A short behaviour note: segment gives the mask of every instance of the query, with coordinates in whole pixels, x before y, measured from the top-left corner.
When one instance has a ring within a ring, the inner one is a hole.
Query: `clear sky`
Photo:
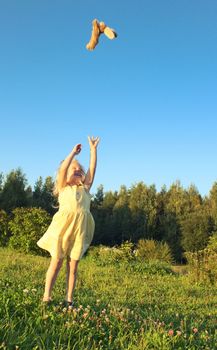
[[[123,183],[128,187],[139,181],[144,181],[147,185],[155,184],[158,191],[164,184],[168,187],[178,178],[186,189],[193,182],[203,196],[208,193],[217,176],[217,0],[112,0],[108,1],[88,0],[84,1],[64,0],[0,0],[0,124],[1,128],[0,145],[0,172],[6,173],[20,166],[32,187],[40,175],[44,178],[49,175],[53,176],[60,162],[70,151],[75,143],[82,143],[83,149],[78,159],[87,169],[89,160],[88,135],[101,136],[98,155],[98,166],[92,193],[102,183],[105,190],[118,190]],[[118,32],[118,38],[112,41],[103,36],[94,52],[87,51],[85,46],[91,35],[91,23],[94,18],[104,21]]]

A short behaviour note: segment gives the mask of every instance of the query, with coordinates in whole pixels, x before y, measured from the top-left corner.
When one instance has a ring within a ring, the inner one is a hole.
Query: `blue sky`
[[[20,166],[32,187],[39,176],[54,176],[59,163],[70,151],[77,142],[84,146],[78,160],[87,168],[89,160],[88,135],[100,136],[97,173],[92,190],[93,194],[99,185],[103,183],[105,191],[119,189],[123,183],[128,187],[141,180],[149,185],[155,184],[158,191],[165,183],[168,187],[179,178],[184,188],[194,183],[202,195],[206,195],[217,178],[217,44],[217,2],[213,0],[164,0],[105,1],[33,0],[0,0],[0,119],[1,123],[0,154],[0,171],[5,174]],[[85,47],[91,35],[91,23],[94,17],[104,21],[118,32],[118,38],[113,41],[101,36],[99,44],[93,52],[87,51]]]

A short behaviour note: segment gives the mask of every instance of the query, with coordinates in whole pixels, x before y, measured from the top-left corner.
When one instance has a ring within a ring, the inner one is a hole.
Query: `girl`
[[[49,303],[51,300],[51,292],[65,256],[67,257],[66,292],[66,296],[65,301],[68,307],[72,305],[72,299],[75,286],[78,264],[80,260],[88,248],[93,238],[95,224],[92,216],[90,212],[90,204],[91,198],[89,191],[93,182],[95,174],[97,159],[97,148],[100,138],[88,137],[90,148],[90,164],[88,172],[85,174],[84,169],[74,157],[80,153],[82,145],[80,144],[75,145],[71,152],[61,164],[57,176],[54,192],[58,197],[59,205],[59,210],[53,217],[52,221],[46,232],[37,243],[38,246],[48,251],[51,255],[51,262],[46,274],[45,288],[44,292],[43,301]]]

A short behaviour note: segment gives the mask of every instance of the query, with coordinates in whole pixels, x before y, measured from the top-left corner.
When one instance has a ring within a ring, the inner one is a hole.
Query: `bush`
[[[214,235],[209,238],[208,246],[204,249],[196,252],[185,252],[184,254],[187,259],[190,269],[190,273],[193,280],[197,282],[208,282],[212,284],[212,285],[216,284],[217,278],[217,267],[216,263],[217,259],[217,233],[215,233]]]
[[[7,214],[4,210],[0,210],[0,246],[6,246],[8,242],[9,238],[8,225],[8,218]]]
[[[90,259],[94,260],[97,265],[102,266],[114,265],[118,265],[119,268],[123,268],[125,272],[127,271],[131,273],[143,273],[149,275],[155,274],[163,276],[164,275],[173,274],[173,270],[172,270],[170,265],[166,262],[161,261],[157,260],[148,261],[146,262],[135,256],[135,250],[133,250],[133,244],[127,241],[120,246],[111,247],[103,246],[103,245],[95,247],[91,246],[88,252]]]
[[[135,255],[133,249],[133,243],[126,241],[119,246],[109,247],[101,245],[97,247],[90,247],[88,254],[98,265],[103,266],[109,264],[119,263],[133,261],[131,260],[135,259]]]
[[[170,248],[166,242],[159,242],[151,239],[151,240],[145,239],[147,240],[141,239],[140,238],[137,245],[136,256],[140,258],[145,261],[160,261],[165,262],[170,264],[173,263],[173,259],[172,254]]]
[[[212,250],[217,253],[217,232],[214,232],[212,236],[210,237],[209,238],[209,239],[207,247],[208,248]]]
[[[43,234],[47,229],[51,221],[51,217],[45,210],[38,208],[16,208],[13,212],[13,219],[9,223],[9,228],[11,232],[11,236],[9,242],[9,247],[16,249],[25,253],[36,253],[42,255],[46,254],[38,247],[36,243]]]

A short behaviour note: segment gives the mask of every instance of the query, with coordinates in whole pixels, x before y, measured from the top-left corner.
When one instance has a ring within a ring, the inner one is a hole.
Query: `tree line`
[[[96,192],[92,197],[91,208],[96,224],[96,226],[93,244],[97,245],[101,244],[109,246],[118,245],[126,241],[130,241],[136,243],[141,239],[152,239],[159,241],[166,242],[171,249],[174,259],[178,262],[183,262],[183,252],[188,251],[195,252],[206,247],[209,239],[217,230],[217,181],[213,185],[208,196],[202,197],[196,187],[192,185],[185,190],[179,181],[174,182],[168,189],[164,185],[159,192],[154,185],[147,186],[142,180],[128,188],[123,184],[118,191],[110,191],[104,192],[103,184],[99,186]],[[49,215],[53,215],[57,211],[58,205],[57,199],[53,194],[54,179],[49,176],[44,179],[40,176],[33,187],[29,186],[25,175],[19,167],[6,175],[0,172],[0,210],[6,213],[7,216],[12,217],[15,208],[23,207],[26,208],[43,208]]]

